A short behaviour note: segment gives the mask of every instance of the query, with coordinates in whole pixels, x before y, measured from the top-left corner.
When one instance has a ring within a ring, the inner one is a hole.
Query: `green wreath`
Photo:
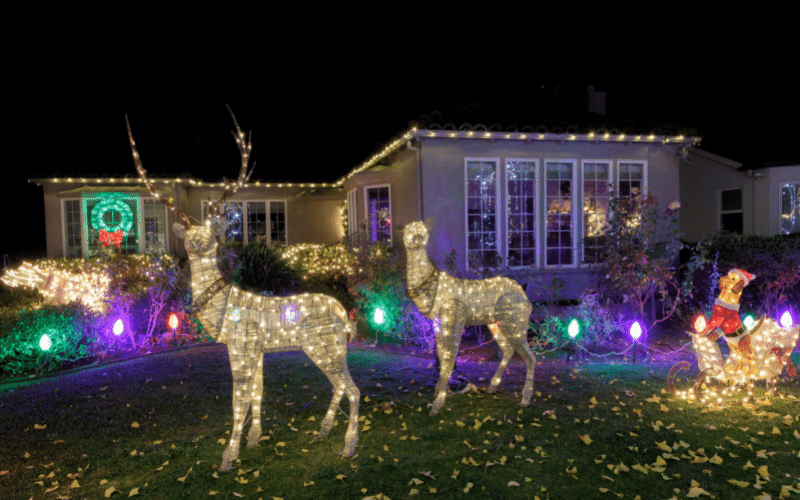
[[[115,197],[106,197],[92,208],[91,217],[92,226],[97,230],[102,229],[107,232],[113,232],[118,230],[122,230],[126,234],[131,230],[133,222],[133,213],[129,205],[120,199]],[[103,215],[109,211],[115,211],[120,213],[122,221],[113,227],[109,226],[103,219]]]

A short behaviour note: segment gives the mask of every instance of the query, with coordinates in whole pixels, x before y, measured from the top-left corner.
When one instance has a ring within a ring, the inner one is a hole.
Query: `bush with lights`
[[[71,364],[94,356],[97,340],[94,334],[94,323],[98,318],[77,303],[69,306],[46,305],[36,309],[25,309],[17,312],[13,320],[6,327],[6,331],[0,340],[0,366],[4,372],[14,376],[43,373],[67,366]]]

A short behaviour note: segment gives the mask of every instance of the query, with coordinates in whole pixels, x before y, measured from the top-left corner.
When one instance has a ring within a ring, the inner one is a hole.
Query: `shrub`
[[[244,245],[228,246],[236,251],[232,263],[230,280],[235,284],[243,289],[254,293],[281,296],[290,294],[297,291],[300,278],[298,273],[282,256],[280,249],[262,240],[257,240]]]
[[[95,348],[95,339],[91,334],[91,324],[97,318],[86,313],[80,305],[68,306],[44,306],[38,309],[20,310],[5,336],[0,339],[0,365],[4,371],[12,375],[35,374],[43,373],[92,356]]]

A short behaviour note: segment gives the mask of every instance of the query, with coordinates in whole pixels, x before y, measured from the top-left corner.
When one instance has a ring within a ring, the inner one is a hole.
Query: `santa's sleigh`
[[[800,324],[791,325],[791,318],[787,312],[782,320],[783,326],[769,318],[764,317],[749,327],[743,335],[749,335],[751,349],[745,357],[738,349],[731,349],[731,354],[727,359],[723,357],[717,338],[725,336],[719,328],[706,335],[694,332],[690,332],[698,363],[699,374],[695,380],[679,380],[679,372],[690,369],[691,365],[686,361],[680,361],[672,367],[667,377],[667,388],[674,394],[687,399],[696,399],[714,403],[720,402],[732,388],[746,386],[751,394],[755,381],[765,380],[767,384],[774,383],[785,369],[790,377],[796,377],[796,369],[790,358],[800,335]],[[699,316],[695,325],[696,332],[702,332],[705,328],[705,317]]]

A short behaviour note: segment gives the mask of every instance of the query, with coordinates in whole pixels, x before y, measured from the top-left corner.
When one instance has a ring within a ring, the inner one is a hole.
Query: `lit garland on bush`
[[[319,276],[351,275],[355,272],[356,260],[345,245],[298,244],[287,247],[282,254],[290,266],[301,271],[305,280],[310,276]]]
[[[18,268],[9,270],[0,278],[3,284],[13,288],[20,287],[39,290],[48,304],[66,305],[77,301],[94,313],[104,313],[111,299],[109,291],[114,273],[110,262],[102,260],[68,260],[42,259],[35,264],[25,261]],[[172,265],[177,259],[172,255],[163,255],[156,258],[149,255],[128,255],[116,263],[122,264],[127,263],[151,281],[165,272],[165,266]]]
[[[440,319],[436,336],[437,348],[441,363],[439,380],[437,384],[431,414],[437,416],[443,405],[446,397],[448,381],[453,370],[462,333],[465,325],[487,324],[504,355],[491,381],[489,391],[493,392],[499,386],[506,366],[516,351],[527,364],[526,380],[523,388],[521,406],[529,406],[532,395],[536,359],[527,342],[528,322],[532,307],[521,287],[514,281],[508,278],[498,277],[482,280],[463,280],[452,277],[434,268],[427,257],[426,248],[432,220],[412,222],[405,227],[403,240],[407,251],[407,281],[408,293],[424,316],[434,320]]]

